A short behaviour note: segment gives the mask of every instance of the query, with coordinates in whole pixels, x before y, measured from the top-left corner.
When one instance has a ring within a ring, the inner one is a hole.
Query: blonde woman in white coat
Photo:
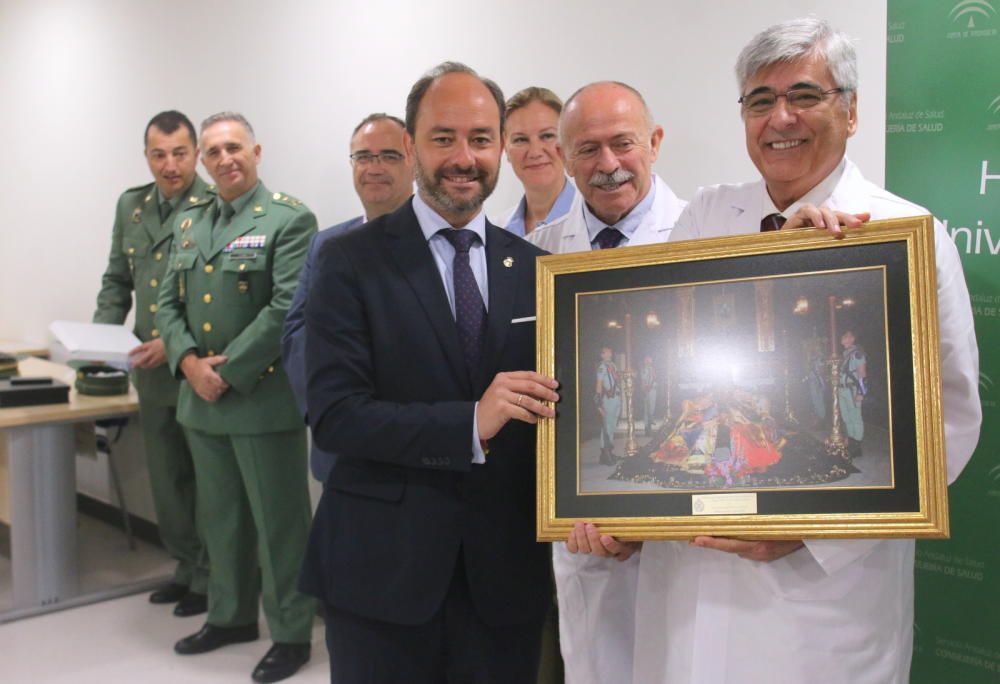
[[[529,235],[537,228],[560,223],[573,211],[580,207],[580,198],[572,182],[566,178],[563,161],[559,155],[557,139],[559,118],[563,106],[561,100],[549,89],[538,87],[528,87],[513,95],[506,104],[505,145],[507,158],[514,172],[524,187],[525,194],[518,203],[501,214],[496,224],[522,237]]]

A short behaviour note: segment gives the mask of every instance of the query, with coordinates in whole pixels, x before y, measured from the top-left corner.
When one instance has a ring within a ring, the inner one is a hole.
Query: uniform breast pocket
[[[177,294],[181,302],[186,301],[187,291],[187,282],[189,275],[195,264],[198,256],[196,253],[189,252],[187,253],[180,253],[173,255],[170,264],[170,269],[177,273]]]
[[[149,252],[150,248],[149,244],[145,242],[131,241],[126,240],[122,245],[122,253],[128,260],[129,269],[134,273],[135,269],[136,260],[145,258]]]
[[[246,295],[253,299],[270,296],[270,286],[266,252],[249,250],[236,250],[225,255],[222,266],[225,279],[224,287],[231,289],[240,295]]]

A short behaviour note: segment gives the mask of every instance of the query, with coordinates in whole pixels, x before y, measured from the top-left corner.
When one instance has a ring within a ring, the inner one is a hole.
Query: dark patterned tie
[[[467,229],[449,229],[438,231],[454,246],[453,277],[456,324],[470,378],[474,378],[478,369],[485,329],[486,311],[480,290],[470,264],[470,248],[480,237],[474,232]]]
[[[624,238],[624,234],[616,228],[610,227],[606,227],[598,233],[595,239],[599,249],[608,249],[617,247]]]
[[[778,213],[774,213],[768,215],[761,220],[760,228],[760,232],[771,232],[780,230],[786,221],[785,217]]]

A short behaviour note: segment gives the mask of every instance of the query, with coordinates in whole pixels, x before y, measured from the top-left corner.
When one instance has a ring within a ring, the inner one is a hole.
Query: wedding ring
[[[524,398],[524,394],[519,394],[518,397],[516,404],[517,407],[521,407],[521,403]]]

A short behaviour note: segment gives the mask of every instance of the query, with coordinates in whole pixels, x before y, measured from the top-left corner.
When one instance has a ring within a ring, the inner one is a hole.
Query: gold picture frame
[[[561,382],[556,418],[538,422],[537,536],[540,541],[565,540],[575,521],[596,522],[604,532],[629,540],[689,539],[700,534],[749,538],[945,538],[949,529],[941,395],[933,221],[929,216],[873,222],[837,240],[818,230],[783,231],[542,257],[537,264],[537,369]]]

